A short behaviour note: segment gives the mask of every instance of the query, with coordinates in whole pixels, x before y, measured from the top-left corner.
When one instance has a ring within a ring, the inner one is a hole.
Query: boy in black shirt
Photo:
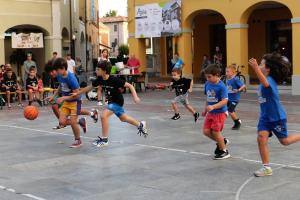
[[[139,103],[140,100],[133,86],[130,84],[119,78],[115,77],[109,75],[111,70],[111,66],[110,62],[104,61],[98,64],[96,71],[97,75],[97,79],[91,85],[81,89],[79,93],[72,95],[78,95],[89,91],[98,86],[104,90],[106,98],[108,102],[107,106],[104,110],[101,115],[102,131],[102,136],[95,140],[93,143],[95,146],[100,147],[107,146],[108,144],[109,117],[114,114],[123,122],[126,122],[135,126],[138,128],[138,134],[143,135],[147,137],[146,121],[142,121],[140,122],[130,116],[126,114],[123,108],[124,100],[122,93],[122,89],[125,87],[130,89],[132,95],[135,103]]]
[[[36,77],[36,72],[35,67],[31,67],[29,71],[29,75],[27,79],[26,80],[26,90],[28,91],[29,101],[29,105],[32,105],[32,102],[35,95],[36,100],[41,107],[42,105],[42,103],[40,99],[41,97],[41,93],[44,91],[40,91],[38,87],[38,81]]]
[[[198,112],[195,111],[193,107],[189,104],[188,97],[188,92],[190,93],[192,92],[193,82],[191,79],[188,79],[181,77],[182,72],[181,69],[176,69],[175,67],[172,71],[172,81],[170,84],[172,90],[175,89],[175,92],[176,96],[172,102],[172,107],[175,113],[175,115],[170,119],[175,120],[181,119],[180,118],[179,110],[177,104],[178,103],[180,103],[183,104],[193,115],[196,123],[199,117],[200,116]]]
[[[2,82],[2,91],[5,92],[6,92],[7,102],[8,108],[11,108],[10,100],[11,98],[11,92],[15,92],[18,94],[18,98],[19,102],[18,105],[19,107],[23,107],[22,102],[21,104],[22,98],[21,90],[18,84],[15,76],[13,76],[13,72],[11,68],[7,68],[6,72],[5,73],[4,78]]]

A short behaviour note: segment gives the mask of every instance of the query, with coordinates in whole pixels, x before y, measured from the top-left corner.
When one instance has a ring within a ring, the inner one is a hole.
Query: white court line
[[[256,178],[260,178],[259,177],[255,177],[254,175],[252,176],[245,181],[239,188],[236,193],[235,200],[240,200],[240,195],[242,191],[246,186],[247,185],[253,180]],[[284,168],[284,166],[280,166],[282,167],[279,167],[275,169],[273,169],[273,171],[278,170]],[[291,164],[291,165],[295,165],[296,163],[295,164]]]
[[[32,131],[43,133],[47,133],[43,135],[61,135],[66,136],[73,137],[73,135],[67,134],[65,133],[55,132],[43,130],[35,129],[24,127],[19,126],[5,125],[0,125],[0,127],[6,127],[20,129]],[[87,139],[91,139],[93,140],[96,138],[84,136],[80,135],[82,136],[79,137]],[[121,141],[109,141],[112,143],[124,143]]]
[[[139,146],[149,148],[164,150],[168,151],[184,153],[201,155],[206,156],[212,156],[212,154],[209,154],[200,152],[183,150],[183,149],[168,148],[164,147],[150,145],[140,144],[134,144],[135,146]],[[53,134],[66,136],[73,137],[73,135],[61,133],[54,132],[41,130],[28,128],[19,126],[0,125],[0,127],[7,127],[20,129],[33,131],[47,133],[50,135],[54,135]],[[294,166],[298,163],[291,164],[289,165],[278,163],[270,163],[270,165],[278,166],[288,168],[300,169],[300,166]],[[261,163],[261,161],[243,158],[244,157],[232,157],[232,158],[241,160],[254,163]],[[94,138],[83,136],[81,137],[89,139],[94,139]],[[115,143],[123,143],[121,140],[121,142],[115,141]]]
[[[46,199],[30,194],[25,194],[18,192],[14,189],[5,187],[5,186],[0,185],[0,190],[1,190],[13,193],[17,195],[20,195],[28,197],[32,199],[39,200],[46,200]]]
[[[203,153],[201,152],[189,151],[180,149],[168,148],[157,146],[141,144],[136,144],[134,145],[139,146],[149,148],[165,150],[175,152],[179,152],[183,153],[194,154],[206,156],[212,156],[212,154]],[[279,166],[282,168],[287,168],[300,169],[300,167],[296,166],[295,167],[295,163],[287,165],[286,164],[276,163],[270,163],[270,165]],[[256,160],[248,159],[241,157],[230,157],[232,158],[254,163],[261,163],[261,161]]]

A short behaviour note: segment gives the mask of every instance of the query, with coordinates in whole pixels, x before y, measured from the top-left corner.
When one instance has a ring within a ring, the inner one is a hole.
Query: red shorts
[[[223,130],[225,121],[227,117],[227,115],[224,111],[223,113],[208,113],[205,118],[203,129],[211,129],[216,132],[221,132]]]

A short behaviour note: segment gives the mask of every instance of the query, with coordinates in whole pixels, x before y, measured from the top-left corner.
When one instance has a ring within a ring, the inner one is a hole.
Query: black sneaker
[[[180,118],[180,114],[179,113],[175,113],[175,115],[170,119],[175,120],[181,119]]]
[[[239,121],[235,121],[235,123],[233,127],[232,126],[232,130],[239,130],[241,126],[241,120],[237,120]]]
[[[231,157],[231,156],[228,151],[227,149],[226,151],[220,150],[220,152],[216,155],[215,155],[214,159],[217,160],[221,160],[226,159]]]
[[[219,154],[221,150],[220,150],[218,145],[216,142],[216,146],[217,146],[214,152],[216,156],[218,154]],[[227,145],[231,142],[226,138],[224,138],[224,142],[226,146]]]
[[[84,133],[88,132],[87,131],[87,121],[85,117],[81,118],[80,118],[78,122],[78,123],[83,130]]]
[[[194,118],[195,122],[196,123],[200,116],[199,112],[197,112],[194,114]]]
[[[141,121],[139,126],[138,129],[138,133],[137,134],[141,136],[143,135],[145,138],[148,136],[148,132],[146,122],[145,121]]]
[[[92,109],[92,111],[90,111],[94,114],[92,116],[91,114],[91,118],[95,121],[93,122],[96,123],[98,122],[99,115],[98,114],[98,110],[96,109]]]
[[[43,105],[43,104],[41,100],[37,100],[37,101],[41,108]]]

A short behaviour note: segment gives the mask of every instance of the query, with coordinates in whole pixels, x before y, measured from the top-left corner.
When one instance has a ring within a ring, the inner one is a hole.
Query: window
[[[114,32],[117,32],[118,31],[118,27],[116,23],[114,26]]]

